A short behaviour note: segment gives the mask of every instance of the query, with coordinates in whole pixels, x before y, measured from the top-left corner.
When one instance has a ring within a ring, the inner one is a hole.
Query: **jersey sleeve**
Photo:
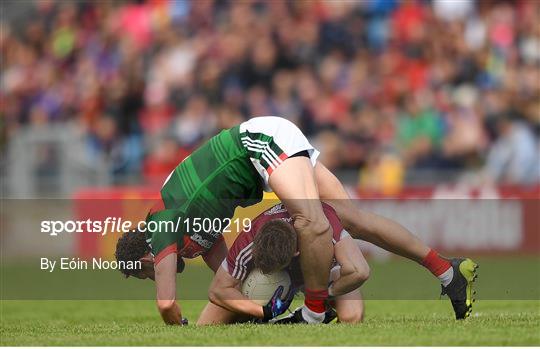
[[[233,278],[243,281],[248,274],[248,273],[252,268],[252,252],[254,236],[253,234],[253,230],[244,230],[235,240],[229,251],[227,256],[222,265]]]
[[[183,234],[177,231],[178,227],[176,226],[180,218],[178,210],[162,210],[150,214],[146,220],[146,231],[147,241],[151,247],[151,251],[154,256],[154,264],[158,264],[161,260],[170,254],[175,253],[183,246]]]

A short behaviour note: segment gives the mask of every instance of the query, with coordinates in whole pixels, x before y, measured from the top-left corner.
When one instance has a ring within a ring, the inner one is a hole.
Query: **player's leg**
[[[269,185],[286,207],[294,221],[294,226],[298,234],[300,251],[300,261],[306,288],[306,306],[303,310],[304,319],[309,322],[321,322],[324,318],[325,307],[324,302],[328,295],[327,290],[327,285],[333,252],[331,229],[330,225],[324,214],[315,182],[315,178],[312,163],[308,157],[302,156],[288,158],[278,167],[272,173],[269,178]]]
[[[338,297],[336,297],[334,309],[336,310],[339,322],[346,323],[354,324],[362,322],[364,318],[364,304],[361,292],[357,289],[346,294]]]
[[[232,312],[224,308],[214,304],[209,301],[201,313],[197,322],[198,326],[208,325],[229,324],[243,322],[249,321],[248,317],[244,316],[244,315]]]
[[[421,263],[430,250],[423,242],[404,227],[396,222],[386,218],[357,208],[343,187],[341,183],[325,166],[318,162],[315,167],[315,175],[321,199],[331,204],[336,211],[344,227],[353,238],[365,240],[396,254],[414,260]]]
[[[368,241],[386,250],[418,262],[428,269],[432,274],[438,277],[452,302],[457,319],[461,319],[470,315],[473,301],[472,283],[476,277],[476,270],[477,266],[471,259],[453,259],[449,261],[439,256],[437,252],[425,245],[420,239],[396,222],[381,216],[358,209],[351,200],[340,182],[324,165],[317,163],[315,167],[315,175],[321,199],[332,205],[336,211],[344,227],[353,238]]]

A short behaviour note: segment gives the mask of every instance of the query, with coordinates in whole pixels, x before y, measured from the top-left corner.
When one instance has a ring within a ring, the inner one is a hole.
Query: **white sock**
[[[451,282],[453,278],[453,267],[450,267],[449,269],[440,275],[438,277],[441,283],[444,287],[448,286]]]
[[[323,313],[318,313],[311,310],[307,307],[305,305],[302,309],[302,316],[305,321],[306,319],[306,322],[311,324],[316,323],[321,323],[324,319],[325,315],[324,311]]]

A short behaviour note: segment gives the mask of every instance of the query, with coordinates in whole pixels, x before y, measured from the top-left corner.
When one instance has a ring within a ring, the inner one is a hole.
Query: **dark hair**
[[[297,250],[297,236],[296,232],[292,226],[286,222],[280,219],[276,219],[266,222],[260,229],[254,239],[253,252],[252,250],[254,266],[259,269],[265,274],[271,273],[289,265]]]
[[[144,233],[137,230],[133,230],[124,233],[118,240],[116,246],[115,257],[118,262],[126,262],[130,261],[134,262],[138,261],[150,251],[150,247],[146,241],[146,237]],[[140,270],[134,269],[126,269],[119,267],[119,270],[127,277],[134,275]],[[120,266],[126,263],[119,263]]]

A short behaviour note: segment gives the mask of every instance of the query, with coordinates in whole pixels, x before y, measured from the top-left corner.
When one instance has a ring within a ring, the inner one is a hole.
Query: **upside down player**
[[[264,212],[254,219],[250,229],[246,229],[237,237],[212,282],[209,291],[209,302],[198,319],[198,325],[223,324],[242,322],[256,318],[265,322],[273,318],[271,304],[279,303],[278,308],[287,309],[294,295],[294,290],[281,302],[278,291],[267,306],[263,307],[244,296],[240,290],[241,284],[253,268],[257,268],[266,274],[287,268],[292,280],[291,290],[301,289],[303,281],[297,258],[298,253],[296,232],[293,227],[292,219],[281,203]],[[363,303],[358,288],[369,278],[369,267],[356,243],[342,227],[334,210],[328,205],[323,203],[323,210],[332,228],[335,261],[332,270],[329,291],[339,321],[346,323],[359,323],[363,317]],[[279,323],[303,322],[295,317],[295,314],[275,322]],[[332,320],[336,313],[330,310],[326,312],[327,317],[324,322]]]
[[[469,317],[472,307],[472,285],[475,275],[476,264],[469,259],[444,259],[401,225],[386,218],[360,210],[354,204],[337,178],[317,160],[318,152],[295,125],[285,119],[277,117],[256,117],[230,129],[224,130],[197,149],[170,174],[161,189],[162,207],[148,216],[147,222],[176,221],[180,218],[231,218],[237,206],[244,207],[261,201],[263,190],[273,190],[292,216],[300,247],[300,263],[305,283],[305,305],[298,316],[309,323],[323,322],[329,272],[333,257],[330,225],[323,212],[320,200],[325,200],[335,209],[344,227],[353,238],[366,240],[387,250],[420,263],[438,277],[443,285],[443,291],[450,297],[457,319]],[[169,324],[181,324],[181,313],[176,301],[176,287],[177,253],[185,247],[186,241],[201,250],[201,254],[211,249],[221,236],[221,231],[194,233],[188,227],[179,231],[155,231],[145,233],[152,258],[147,258],[143,249],[137,249],[137,253],[122,253],[136,250],[129,245],[142,239],[122,239],[117,246],[117,260],[143,260],[148,273],[155,274],[158,307],[163,320]],[[122,271],[127,275],[137,273],[133,271]],[[137,232],[125,234],[144,234]]]

